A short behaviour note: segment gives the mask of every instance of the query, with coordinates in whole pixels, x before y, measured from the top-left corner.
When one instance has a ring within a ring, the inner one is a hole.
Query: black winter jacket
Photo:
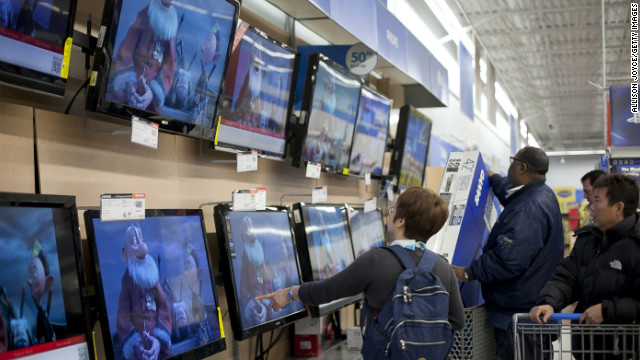
[[[552,278],[546,285],[538,297],[537,305],[550,304],[557,313],[566,306],[578,300],[575,313],[583,312],[591,306],[602,303],[604,323],[625,323],[640,322],[640,215],[634,214],[608,229],[604,233],[590,225],[584,227],[576,231],[577,238],[573,249],[568,257],[561,261]]]

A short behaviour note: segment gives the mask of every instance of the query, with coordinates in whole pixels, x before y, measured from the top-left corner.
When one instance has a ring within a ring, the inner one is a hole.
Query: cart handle
[[[563,319],[570,320],[578,320],[582,314],[583,313],[555,313],[548,319],[553,320],[565,320]]]

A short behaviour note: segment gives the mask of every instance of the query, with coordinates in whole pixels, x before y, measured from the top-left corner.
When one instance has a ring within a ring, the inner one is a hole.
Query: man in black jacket
[[[546,322],[554,311],[558,312],[568,305],[578,301],[575,312],[584,314],[577,321],[582,324],[623,324],[638,323],[640,319],[640,243],[640,215],[636,213],[639,196],[639,186],[632,178],[619,174],[610,174],[600,178],[593,184],[594,192],[594,202],[590,205],[593,223],[576,231],[577,238],[574,247],[569,256],[562,261],[555,271],[553,277],[546,285],[538,297],[537,306],[531,309],[529,316],[532,321],[540,324]],[[614,352],[614,338],[593,339],[591,349],[586,338],[584,344],[573,342],[573,349],[589,351],[604,350]],[[621,340],[618,346],[624,346]],[[635,346],[639,346],[636,339]]]

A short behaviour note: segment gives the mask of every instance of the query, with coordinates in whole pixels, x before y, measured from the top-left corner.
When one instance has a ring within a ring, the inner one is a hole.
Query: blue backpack
[[[371,320],[371,324],[366,324],[362,350],[363,360],[382,359],[446,359],[450,352],[453,341],[453,334],[451,326],[448,321],[449,305],[449,294],[438,277],[431,272],[436,261],[438,255],[426,249],[417,266],[405,249],[400,246],[384,247],[396,255],[405,269],[398,277],[394,289],[377,317]],[[361,327],[367,317],[368,309],[366,300],[361,315]]]

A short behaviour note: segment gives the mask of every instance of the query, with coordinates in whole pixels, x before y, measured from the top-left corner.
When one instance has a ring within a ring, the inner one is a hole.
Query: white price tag
[[[393,188],[392,186],[391,186],[387,188],[387,195],[388,201],[393,202],[395,200]]]
[[[100,215],[101,221],[111,221],[134,220],[138,220],[145,219],[145,193],[130,193],[126,194],[102,194],[100,198]]]
[[[322,186],[324,187],[320,187],[314,188],[312,190],[312,204],[320,203],[324,203],[327,202],[327,186]]]
[[[256,210],[254,194],[255,194],[255,190],[234,190],[232,193],[232,201],[233,211],[252,211]]]
[[[364,201],[364,213],[368,213],[376,210],[377,206],[377,201],[375,197]]]
[[[320,178],[321,170],[321,164],[317,163],[313,163],[309,162],[307,165],[306,172],[306,177],[311,178],[319,179]]]
[[[237,153],[237,172],[249,172],[258,170],[258,155],[257,151],[253,151],[250,153]]]
[[[365,185],[367,186],[371,185],[371,173],[369,172],[365,172]]]
[[[144,121],[135,116],[132,116],[132,123],[131,142],[135,143],[155,149],[157,149],[158,141],[158,131],[159,127],[156,123]]]
[[[255,198],[255,209],[258,210],[265,210],[266,208],[266,188],[262,187],[258,187],[257,189],[256,187]]]

